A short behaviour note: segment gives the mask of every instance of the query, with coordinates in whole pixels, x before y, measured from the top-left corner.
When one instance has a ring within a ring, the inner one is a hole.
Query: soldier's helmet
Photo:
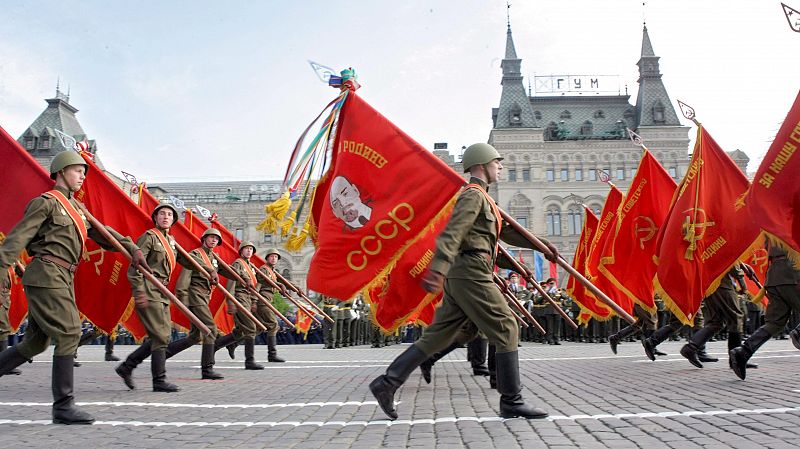
[[[175,223],[178,219],[179,215],[178,211],[171,203],[167,202],[163,202],[155,207],[151,215],[151,218],[154,224],[156,223],[156,217],[159,210],[166,208],[170,209],[173,213],[173,220],[171,225]]]
[[[241,255],[242,250],[247,247],[249,246],[250,247],[253,249],[253,254],[257,253],[256,252],[256,248],[254,243],[249,241],[244,241],[246,242],[243,242],[239,249],[239,255]]]
[[[88,165],[81,155],[74,151],[69,150],[67,151],[63,151],[55,156],[51,162],[50,169],[50,178],[54,180],[56,179],[56,174],[63,169],[72,165],[83,165],[86,169],[86,173],[88,173],[89,167]]]
[[[273,254],[277,255],[279,260],[281,259],[281,256],[278,249],[276,248],[269,248],[264,256],[267,257],[272,254]]]
[[[218,243],[219,245],[222,241],[222,236],[220,231],[216,229],[212,228],[210,228],[205,231],[204,232],[200,238],[201,245],[203,243],[205,238],[210,235],[215,236],[218,238]]]
[[[472,166],[486,164],[496,159],[503,160],[498,151],[491,145],[484,143],[477,143],[470,146],[464,151],[462,162],[465,174]]]

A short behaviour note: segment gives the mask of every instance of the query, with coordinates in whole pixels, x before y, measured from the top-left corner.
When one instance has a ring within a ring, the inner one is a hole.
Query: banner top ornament
[[[642,137],[629,128],[626,128],[629,137],[633,144],[639,146],[643,148],[646,148],[643,141]]]
[[[185,205],[184,201],[174,196],[169,196],[169,200],[176,208],[180,210],[184,210],[185,209]]]
[[[695,111],[692,107],[685,103],[679,100],[677,100],[682,113],[685,118],[692,121],[699,126],[699,122],[696,120],[696,116]]]

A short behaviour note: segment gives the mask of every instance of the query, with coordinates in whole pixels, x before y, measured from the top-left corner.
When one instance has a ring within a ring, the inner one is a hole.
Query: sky
[[[78,119],[90,138],[96,139],[106,168],[118,174],[122,169],[149,183],[185,181],[281,180],[297,137],[337,92],[319,81],[309,65],[309,59],[338,70],[353,66],[362,87],[358,92],[365,100],[426,147],[445,141],[453,152],[472,143],[487,141],[492,127],[491,109],[499,104],[508,12],[525,85],[533,75],[617,75],[622,93],[626,87],[635,105],[643,20],[646,24],[674,108],[678,99],[694,107],[698,119],[725,150],[742,149],[751,159],[748,171],[755,171],[800,87],[800,33],[792,32],[778,0],[650,0],[643,6],[641,0],[512,0],[508,10],[504,0],[306,1],[221,2],[217,1],[141,1],[137,2],[0,0],[5,19],[0,31],[0,125],[17,138],[47,106],[44,99],[54,97],[57,80],[79,110]],[[783,1],[800,11],[800,0]]]

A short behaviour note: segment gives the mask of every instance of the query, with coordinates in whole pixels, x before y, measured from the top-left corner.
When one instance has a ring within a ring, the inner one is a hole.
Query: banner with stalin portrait
[[[419,276],[413,277],[410,273],[424,255],[424,250],[413,260],[404,260],[403,255],[424,237],[438,232],[449,217],[456,195],[465,183],[463,178],[352,92],[343,106],[332,150],[331,165],[317,186],[312,205],[313,235],[317,249],[311,262],[308,275],[308,288],[341,300],[350,299],[363,289],[367,293],[388,283],[390,287],[405,286],[389,299],[408,303],[408,309],[401,315],[385,320],[386,325],[398,318],[408,317],[421,302],[429,302],[419,284]]]

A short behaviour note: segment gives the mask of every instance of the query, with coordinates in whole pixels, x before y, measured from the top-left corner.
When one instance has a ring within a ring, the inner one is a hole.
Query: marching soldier
[[[336,322],[336,341],[335,348],[346,347],[350,345],[350,324],[351,318],[352,299],[340,302],[337,307]]]
[[[22,280],[29,306],[28,325],[21,343],[0,353],[0,377],[47,349],[52,338],[55,344],[52,369],[53,422],[64,424],[89,424],[95,421],[93,417],[75,406],[73,388],[73,361],[81,333],[81,322],[74,295],[73,278],[88,236],[106,250],[114,251],[114,247],[96,229],[92,228],[76,205],[73,193],[81,188],[89,167],[78,153],[64,150],[51,161],[50,176],[56,181],[53,189],[31,200],[21,221],[16,225],[0,248],[0,272],[4,271],[14,263],[22,250],[26,249],[33,259],[27,267]],[[138,247],[110,227],[105,227],[133,256],[131,268],[139,267],[149,270],[147,263]]]
[[[502,169],[501,157],[495,148],[487,144],[480,143],[470,146],[464,153],[463,168],[471,173],[470,185],[459,195],[450,220],[436,241],[436,252],[423,279],[423,287],[430,293],[437,293],[444,289],[444,297],[432,323],[418,340],[392,362],[385,373],[372,381],[369,387],[384,412],[392,419],[398,418],[394,405],[394,393],[408,378],[411,372],[436,353],[446,348],[465,324],[471,321],[496,345],[497,389],[500,394],[500,413],[502,417],[544,418],[548,413],[526,404],[521,395],[518,352],[519,330],[512,311],[493,281],[493,271],[499,237],[515,245],[530,248],[532,244],[508,226],[504,226],[498,208],[487,192],[489,185],[496,181]],[[549,244],[550,256],[557,257],[558,251]]]
[[[335,330],[335,323],[332,323],[326,319],[323,322],[322,328],[323,332],[324,344],[324,349],[334,349],[336,341]],[[320,293],[318,303],[317,301],[317,306],[322,308],[325,314],[332,317],[336,308],[338,301],[335,299],[324,295]]]
[[[703,327],[704,321],[704,315],[701,307],[695,315],[693,325],[684,325],[673,313],[667,324],[660,327],[648,337],[642,339],[642,343],[646,355],[651,361],[655,361],[656,356],[663,356],[667,354],[657,350],[658,345],[683,329],[698,330]],[[707,354],[704,346],[698,349],[698,359],[704,363],[717,362],[718,359]]]
[[[629,325],[622,329],[618,332],[609,336],[608,340],[613,353],[617,355],[617,346],[626,338],[637,335],[640,331],[645,339],[655,332],[657,321],[656,315],[648,311],[638,303],[635,303],[633,311],[636,319],[635,323]]]
[[[283,358],[278,357],[276,348],[277,344],[276,335],[279,328],[277,318],[272,310],[265,304],[258,300],[255,315],[259,320],[267,329],[268,362],[285,362]],[[272,248],[267,251],[266,258],[266,263],[260,269],[267,277],[280,286],[275,273],[275,267],[281,256],[276,248]],[[259,284],[259,290],[260,294],[269,300],[272,301],[276,293],[280,293],[287,298],[288,292],[284,289],[276,289],[264,282]]]
[[[200,330],[193,322],[189,333],[186,337],[172,342],[167,347],[165,357],[169,358],[198,343],[202,342],[201,357],[201,378],[209,380],[221,380],[225,377],[212,369],[215,363],[215,354],[214,345],[218,335],[216,324],[209,306],[212,293],[218,282],[218,263],[212,251],[222,242],[222,235],[218,229],[208,228],[200,238],[201,246],[191,251],[189,255],[211,276],[210,280],[199,271],[183,270],[176,285],[175,294],[202,323],[212,332],[208,335],[202,335]]]
[[[118,366],[115,370],[129,389],[136,389],[132,374],[134,369],[150,355],[151,361],[152,389],[156,392],[178,392],[180,387],[167,381],[166,374],[166,349],[171,339],[172,327],[169,306],[169,299],[156,287],[145,280],[141,273],[131,268],[127,274],[132,290],[136,312],[147,333],[148,338]],[[174,238],[169,234],[169,230],[178,219],[179,214],[176,208],[167,202],[156,206],[151,215],[155,227],[144,232],[137,241],[152,269],[152,274],[165,286],[169,284],[171,275],[178,263],[188,270],[194,269],[191,263],[176,251]]]
[[[218,339],[215,344],[215,350],[236,343],[244,342],[245,352],[245,370],[263,370],[264,366],[255,362],[254,354],[255,350],[255,339],[257,332],[256,325],[243,313],[236,310],[233,304],[228,304],[229,313],[234,313],[235,326],[231,333]],[[248,285],[241,285],[234,281],[234,297],[245,307],[249,307],[254,314],[258,310],[255,302],[260,300],[247,289],[254,289],[258,283],[256,272],[257,268],[251,263],[250,258],[255,252],[255,245],[251,242],[243,242],[239,250],[239,257],[230,266]],[[233,359],[233,353],[229,348],[229,353]]]
[[[554,305],[547,302],[544,311],[546,319],[547,343],[551,345],[560,345],[559,337],[561,330],[561,324],[562,318],[558,313]],[[554,278],[548,278],[545,283],[544,287],[548,294],[559,307],[562,305],[561,296],[556,286],[556,282]]]
[[[9,319],[9,313],[11,297],[11,291],[14,274],[12,267],[9,267],[0,274],[0,352],[5,351],[8,347],[8,339],[12,331]],[[20,375],[21,371],[15,368],[6,373],[9,374]]]
[[[742,269],[737,264],[723,277],[718,288],[709,296],[703,299],[706,309],[704,313],[705,325],[695,333],[687,344],[681,348],[680,354],[688,360],[693,365],[699,368],[703,367],[699,357],[699,351],[710,339],[724,328],[728,330],[728,351],[732,350],[741,345],[741,334],[743,326],[743,313],[739,305],[739,300],[735,293],[734,279],[738,285],[741,292],[747,291]],[[752,364],[749,368],[755,368]]]
[[[89,344],[99,337],[106,334],[97,327],[93,327],[92,329],[82,335],[79,341],[79,347]],[[114,355],[113,351],[114,349],[115,338],[110,335],[107,335],[105,346],[105,361],[119,361],[120,359]]]
[[[757,350],[772,337],[782,333],[791,316],[792,311],[800,312],[800,270],[795,269],[785,250],[778,246],[767,241],[769,264],[764,285],[766,289],[769,302],[765,317],[765,324],[757,329],[742,345],[729,351],[730,361],[730,366],[738,377],[745,380],[748,361]],[[800,326],[789,332],[792,342],[796,348],[800,349]]]

